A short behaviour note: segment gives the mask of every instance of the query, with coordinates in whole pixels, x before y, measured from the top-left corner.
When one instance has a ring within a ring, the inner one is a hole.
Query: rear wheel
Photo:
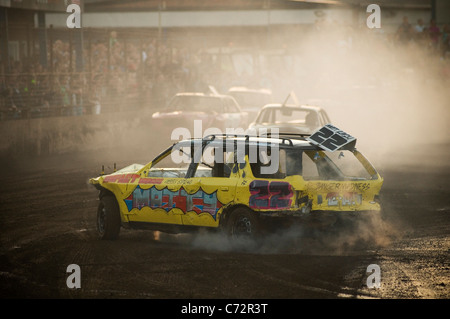
[[[257,215],[249,209],[242,207],[238,207],[230,213],[229,218],[227,222],[227,234],[232,238],[243,238],[256,239],[260,235],[261,231],[261,225]]]
[[[117,239],[119,235],[121,225],[121,221],[119,208],[116,199],[112,196],[103,196],[100,200],[97,213],[97,229],[100,239],[109,240]]]

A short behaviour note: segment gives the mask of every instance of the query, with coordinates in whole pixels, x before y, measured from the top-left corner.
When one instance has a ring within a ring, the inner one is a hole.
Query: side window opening
[[[304,179],[307,180],[312,180],[319,179],[319,174],[316,163],[313,160],[306,152],[302,152],[302,174]]]
[[[291,149],[287,149],[286,152],[285,161],[285,165],[286,169],[285,171],[287,176],[300,175],[304,174],[303,173],[302,161],[303,159],[302,154],[303,152],[299,150]]]
[[[286,177],[286,168],[285,163],[282,162],[285,157],[284,149],[277,149],[273,151],[271,147],[263,148],[258,147],[257,152],[257,160],[250,163],[250,167],[255,178],[261,178],[282,179]],[[265,173],[263,168],[265,168],[271,173]],[[278,167],[274,167],[273,165],[276,165],[276,162],[278,162]],[[276,158],[273,157],[278,157],[278,161]]]
[[[272,114],[273,113],[271,108],[266,108],[268,109],[264,110],[258,122],[261,123],[271,123],[269,122],[273,121]]]
[[[223,147],[215,145],[216,146],[206,146],[203,151],[200,163],[198,165],[194,177],[221,177],[226,178],[230,177],[234,161],[234,157],[232,152],[228,152],[224,151]]]

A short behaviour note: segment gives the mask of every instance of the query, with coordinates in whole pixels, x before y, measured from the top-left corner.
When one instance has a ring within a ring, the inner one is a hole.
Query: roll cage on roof
[[[304,141],[309,143],[305,138],[311,135],[309,134],[303,134],[281,133],[276,134],[268,133],[262,136],[256,136],[244,134],[214,134],[208,135],[202,138],[201,141],[211,142],[220,139],[223,141],[230,139],[234,143],[240,140],[244,139],[246,144],[253,142],[257,144],[261,142],[271,144],[277,143],[278,140],[278,144],[283,144],[291,146],[295,146],[292,140]],[[195,138],[190,140],[196,140]]]

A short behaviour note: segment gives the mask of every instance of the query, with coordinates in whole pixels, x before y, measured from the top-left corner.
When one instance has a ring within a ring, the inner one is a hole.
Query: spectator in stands
[[[110,34],[109,43],[110,48],[114,47],[117,42],[118,42],[117,37],[117,33],[116,31],[112,31]]]
[[[81,74],[77,74],[72,78],[71,85],[71,91],[72,107],[73,115],[82,115],[83,113],[83,91],[84,87],[86,87],[83,76]]]
[[[6,106],[8,110],[12,112],[13,118],[17,118],[21,116],[24,109],[25,105],[21,88],[19,78],[18,76],[11,78],[10,86],[7,89],[6,95],[7,101],[7,102]]]
[[[3,102],[3,107],[1,111],[2,113],[1,119],[7,119],[8,115],[12,115],[12,118],[16,118],[20,117],[20,111],[16,106],[14,102],[13,92],[13,88],[11,87],[7,87],[3,90],[2,94]]]
[[[159,73],[155,83],[153,84],[152,91],[153,108],[160,110],[164,108],[165,108],[166,104],[168,101],[168,89],[166,83],[166,79],[163,73],[161,73],[163,72]]]
[[[436,21],[433,19],[430,20],[430,25],[427,30],[428,30],[430,48],[432,52],[436,52],[438,48],[440,34],[440,30],[438,26],[436,25]]]
[[[60,81],[59,82],[60,88],[59,93],[60,91],[61,103],[60,107],[62,107],[62,115],[70,115],[68,108],[69,107],[71,102],[70,97],[70,90],[69,77],[67,76],[62,76]]]
[[[418,18],[417,23],[414,27],[415,38],[418,42],[419,41],[422,39],[426,29],[425,25],[423,21],[423,19],[419,19]]]
[[[398,28],[396,34],[396,38],[399,44],[406,44],[411,40],[412,36],[412,28],[410,24],[407,16],[404,16],[401,24]]]
[[[446,58],[446,53],[449,52],[450,52],[450,26],[447,24],[446,23],[443,27],[442,31],[441,44],[441,52],[442,58]]]
[[[416,27],[415,25],[414,30],[415,32],[420,34],[424,32],[425,26],[423,20],[424,19],[418,19],[417,22]]]
[[[89,90],[85,98],[85,102],[84,104],[85,110],[87,114],[95,114],[97,115],[101,113],[101,77],[97,77],[93,79],[92,78],[92,82],[89,88]]]
[[[58,76],[53,76],[52,75],[51,80],[49,87],[48,97],[49,101],[49,105],[51,109],[50,112],[51,115],[61,115],[60,111],[63,104],[63,100],[62,98],[60,81]]]

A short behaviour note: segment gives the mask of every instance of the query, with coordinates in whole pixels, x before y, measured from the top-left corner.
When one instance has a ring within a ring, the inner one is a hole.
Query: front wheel
[[[100,200],[97,212],[97,229],[100,239],[109,240],[117,239],[119,235],[121,224],[121,220],[119,208],[116,199],[112,196],[103,196]]]

